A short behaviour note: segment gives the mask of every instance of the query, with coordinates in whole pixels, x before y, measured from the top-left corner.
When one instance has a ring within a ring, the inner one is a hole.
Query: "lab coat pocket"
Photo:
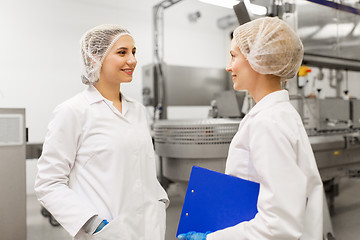
[[[164,202],[160,201],[159,202],[158,212],[159,218],[160,236],[159,240],[163,240],[165,239],[166,223],[166,207]]]
[[[100,231],[99,232],[92,235],[92,239],[95,240],[127,240],[131,239],[127,236],[127,232],[122,218],[119,217],[111,221]]]

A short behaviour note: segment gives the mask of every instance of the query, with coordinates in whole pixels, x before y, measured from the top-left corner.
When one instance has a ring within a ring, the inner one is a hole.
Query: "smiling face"
[[[231,42],[231,47],[230,52],[231,56],[231,60],[229,64],[225,70],[232,73],[233,88],[238,91],[241,90],[245,90],[252,91],[255,86],[255,80],[258,74],[258,73],[253,70],[248,62],[244,56],[240,51],[238,45],[237,47],[236,42],[234,38]]]
[[[100,78],[99,82],[106,83],[110,85],[119,85],[120,83],[131,82],[133,73],[137,63],[135,56],[136,49],[134,45],[134,42],[132,37],[128,35],[122,35],[116,42],[112,47],[106,56],[102,64],[100,74]]]

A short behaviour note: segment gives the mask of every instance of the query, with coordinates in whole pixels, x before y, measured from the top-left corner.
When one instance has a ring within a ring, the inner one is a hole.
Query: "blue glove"
[[[205,233],[196,232],[194,231],[189,231],[191,232],[184,233],[177,236],[178,239],[181,240],[206,240],[206,236],[210,233],[209,231]]]

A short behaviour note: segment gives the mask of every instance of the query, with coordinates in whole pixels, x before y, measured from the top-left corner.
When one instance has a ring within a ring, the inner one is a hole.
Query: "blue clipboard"
[[[254,218],[257,212],[257,203],[260,185],[257,183],[203,168],[195,166],[192,169],[181,214],[177,232],[177,235],[191,231],[202,232],[212,232],[232,226],[244,221],[248,221]]]

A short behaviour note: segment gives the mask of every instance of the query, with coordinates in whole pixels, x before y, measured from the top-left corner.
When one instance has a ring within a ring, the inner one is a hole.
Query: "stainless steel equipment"
[[[338,98],[319,99],[311,98],[298,98],[291,101],[297,107],[303,118],[304,125],[308,133],[310,141],[321,177],[323,181],[329,206],[330,213],[333,214],[335,207],[335,198],[339,193],[337,179],[349,176],[360,176],[360,133],[356,119],[359,119],[360,106],[358,105],[360,101],[352,99],[351,101]]]
[[[327,131],[328,132],[341,131],[345,133],[349,130],[352,124],[350,113],[350,101],[339,98],[315,99],[317,98],[308,98],[300,99],[302,98],[292,101],[297,108],[302,108],[300,112],[303,118],[304,125],[307,130],[309,135],[314,135],[322,133]]]
[[[222,91],[215,94],[215,101],[213,105],[212,114],[213,118],[239,118],[243,116],[242,109],[243,104],[246,94],[245,92],[239,92],[232,90],[228,90],[226,91]]]
[[[350,119],[350,105],[348,100],[338,99],[319,99],[320,122],[319,131],[328,130],[343,129],[347,129],[351,126]]]
[[[167,119],[167,106],[187,106],[189,105],[206,106],[210,105],[210,101],[214,98],[214,94],[220,91],[228,90],[231,82],[230,74],[226,73],[225,69],[203,68],[199,67],[181,66],[167,65],[164,61],[164,11],[170,7],[182,1],[183,0],[164,0],[153,7],[153,47],[154,63],[143,67],[143,102],[145,106],[154,106],[158,114],[153,114],[160,116],[153,118]]]
[[[321,176],[324,181],[330,180],[336,177],[341,177],[348,176],[355,169],[360,169],[360,137],[359,132],[345,134],[343,133],[333,134],[329,134],[321,136],[310,136],[309,138],[312,146],[319,170]]]
[[[291,94],[296,97],[292,101],[303,118],[304,124],[308,132],[310,140],[315,156],[321,177],[322,177],[329,201],[330,212],[334,210],[334,199],[339,193],[336,181],[339,177],[359,175],[360,167],[359,117],[360,106],[359,105],[359,100],[353,99],[351,101],[340,98],[341,89],[340,78],[335,86],[332,86],[332,82],[329,78],[329,86],[336,88],[337,98],[316,99],[306,98],[304,96],[303,88],[297,88],[297,92]],[[304,64],[321,68],[343,70],[360,71],[360,52],[357,50],[360,43],[358,36],[359,19],[358,15],[305,1],[300,1],[296,3],[302,2],[301,6],[297,5],[297,29],[305,48]]]
[[[1,189],[0,206],[0,229],[1,239],[7,239],[22,240],[26,239],[26,188],[25,165],[25,109],[5,109],[1,108],[0,111],[0,185]]]
[[[325,67],[345,69],[358,71],[360,68],[360,52],[358,49],[360,42],[358,31],[360,20],[359,16],[352,12],[342,11],[341,8],[336,9],[319,4],[301,0],[302,1],[297,1],[298,32],[301,38],[305,48],[305,53],[304,60],[307,64]]]
[[[203,120],[163,120],[159,121],[154,124],[155,140],[155,149],[157,154],[163,158],[163,175],[169,179],[178,182],[187,182],[189,178],[192,166],[196,165],[217,171],[224,172],[225,168],[225,163],[228,152],[229,145],[238,128],[240,120],[224,119],[207,119]]]
[[[212,99],[214,99],[216,93],[229,89],[231,80],[229,74],[223,69],[199,67],[194,67],[170,65],[165,64],[159,65],[150,64],[142,67],[143,77],[143,101],[144,105],[157,107],[161,106],[163,112],[162,119],[166,119],[166,110],[167,106],[209,106]]]
[[[360,129],[360,100],[358,99],[351,99],[351,119],[353,126],[353,128],[358,129]]]
[[[204,120],[164,120],[158,121],[154,124],[155,138],[155,149],[157,154],[163,158],[163,175],[174,182],[187,181],[190,175],[191,167],[195,165],[201,166],[218,171],[223,172],[230,142],[237,131],[240,119],[208,119]],[[360,169],[360,132],[355,130],[339,131],[335,129],[337,131],[326,131],[311,135],[309,137],[321,176],[324,182],[337,177],[347,176],[353,169]]]
[[[360,110],[358,105],[360,101],[356,100],[351,101],[337,98],[322,99],[308,98],[293,100],[295,105],[303,107],[302,114],[304,125],[308,133],[322,179],[325,181],[338,177],[347,176],[352,169],[360,169],[360,142],[358,141],[360,132],[354,120]],[[296,104],[298,100],[303,104]],[[353,117],[350,116],[353,112]]]

